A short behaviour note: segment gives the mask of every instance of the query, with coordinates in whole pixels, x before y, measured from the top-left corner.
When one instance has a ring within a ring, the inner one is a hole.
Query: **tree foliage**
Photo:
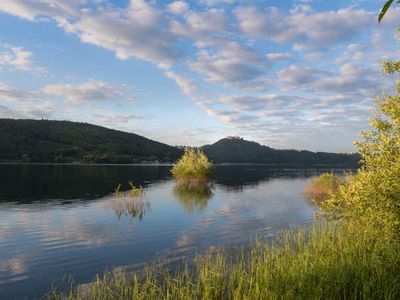
[[[387,11],[390,7],[393,4],[394,0],[388,0],[384,5],[381,10],[378,18],[378,21],[381,22]],[[397,1],[396,2],[396,3],[400,3],[400,0],[399,0]]]
[[[397,232],[400,227],[400,75],[400,62],[386,62],[383,69],[384,73],[398,76],[397,86],[394,95],[384,94],[376,99],[376,106],[375,117],[370,121],[372,129],[362,132],[362,140],[356,143],[362,158],[363,165],[355,175],[350,177],[345,185],[341,187],[336,195],[327,201],[324,208],[341,217],[356,219],[364,224],[372,224],[379,228],[387,228],[389,232]]]
[[[135,134],[110,129],[99,126],[83,123],[65,121],[0,119],[0,162],[34,162],[57,163],[79,162],[90,163],[131,163],[147,161],[174,161],[182,155],[182,150],[162,143],[157,142]]]
[[[315,165],[319,164],[324,165],[346,165],[357,166],[360,158],[357,154],[335,153],[318,152],[291,150],[287,150],[275,149],[255,142],[249,141],[236,137],[230,137],[219,140],[215,144],[203,146],[202,148],[209,159],[218,163],[229,163],[233,162],[238,163],[259,163],[268,164]]]

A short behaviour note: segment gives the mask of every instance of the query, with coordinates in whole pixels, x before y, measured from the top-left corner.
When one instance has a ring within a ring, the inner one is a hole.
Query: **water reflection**
[[[186,212],[193,213],[195,210],[199,211],[205,208],[213,194],[209,185],[198,185],[194,187],[192,185],[191,187],[184,184],[177,184],[173,190],[173,194],[178,201],[182,206]]]
[[[118,194],[110,200],[105,204],[106,209],[113,211],[120,221],[122,216],[129,216],[133,219],[137,219],[142,220],[145,214],[150,212],[151,208],[150,203],[146,198],[144,194],[136,194],[132,195],[132,192],[122,194]]]
[[[92,280],[95,274],[120,266],[138,266],[146,262],[167,258],[171,260],[192,255],[214,245],[236,245],[244,242],[254,235],[266,236],[287,226],[307,223],[313,220],[315,209],[300,195],[309,177],[327,170],[279,170],[264,166],[219,166],[215,168],[214,185],[211,190],[205,190],[192,193],[175,187],[175,183],[170,177],[169,167],[117,166],[0,166],[0,190],[2,194],[0,202],[0,299],[19,299],[39,297],[49,290],[51,283],[70,273],[78,284]],[[135,185],[145,187],[145,201],[125,199],[129,192],[122,192],[122,197],[118,198],[112,192],[119,183],[125,183],[121,190],[131,189],[127,181],[135,178]],[[86,201],[97,197],[97,200]]]
[[[31,165],[27,164],[11,165],[4,164],[0,166],[0,201],[16,201],[27,203],[38,200],[59,199],[93,199],[102,197],[111,193],[119,183],[124,183],[120,190],[129,190],[128,180],[132,178],[138,179],[134,183],[145,188],[149,183],[159,182],[170,178],[170,166],[154,166],[150,167],[146,166],[112,165]]]
[[[0,202],[11,201],[17,201],[21,203],[28,203],[34,201],[41,201],[54,199],[65,200],[61,203],[68,204],[75,199],[94,199],[103,197],[112,193],[118,184],[123,183],[120,190],[125,191],[130,189],[128,181],[135,177],[135,184],[145,188],[150,184],[171,179],[170,166],[116,165],[27,165],[22,164],[16,165],[0,164]],[[255,186],[260,183],[276,178],[303,178],[317,175],[326,171],[335,171],[331,169],[305,169],[287,168],[283,169],[276,166],[256,165],[221,165],[215,167],[213,181],[228,190],[240,191],[246,186]]]
[[[343,174],[344,169],[320,168],[313,168],[305,169],[298,166],[287,166],[281,167],[274,165],[218,165],[214,171],[214,182],[228,190],[237,191],[242,191],[244,187],[255,187],[263,182],[267,182],[274,179],[279,178],[293,179],[296,178],[307,178],[318,175],[324,172],[331,172],[335,174]]]

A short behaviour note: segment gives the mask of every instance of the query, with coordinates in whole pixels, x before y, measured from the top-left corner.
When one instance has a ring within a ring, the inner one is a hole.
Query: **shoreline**
[[[124,163],[65,163],[43,162],[35,162],[31,163],[21,162],[0,162],[0,165],[40,165],[63,166],[142,166],[157,167],[159,166],[164,167],[173,166],[174,163],[131,163],[130,164]],[[261,166],[284,167],[303,167],[307,168],[318,167],[328,167],[347,168],[358,169],[360,165],[348,164],[305,164],[297,163],[299,164],[285,163],[239,163],[231,162],[229,163],[212,163],[213,166],[219,166],[217,167],[226,166]]]

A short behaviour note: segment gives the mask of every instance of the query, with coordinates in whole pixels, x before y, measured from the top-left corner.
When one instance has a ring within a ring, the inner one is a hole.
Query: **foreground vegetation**
[[[91,286],[71,291],[65,299],[216,299],[400,299],[400,249],[392,240],[379,238],[377,231],[367,231],[348,223],[338,225],[315,225],[307,230],[298,230],[287,232],[275,243],[256,242],[249,251],[239,251],[233,256],[221,250],[213,251],[197,257],[192,265],[188,265],[178,270],[169,272],[164,268],[155,267],[137,275],[125,273],[115,275],[108,273],[102,277],[98,277]],[[51,293],[47,296],[51,299],[64,299],[60,294]]]

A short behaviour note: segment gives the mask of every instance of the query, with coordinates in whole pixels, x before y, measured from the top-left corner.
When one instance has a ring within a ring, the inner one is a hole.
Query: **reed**
[[[150,202],[146,199],[143,187],[136,187],[133,182],[134,181],[129,181],[130,190],[127,192],[121,192],[121,184],[118,184],[115,190],[115,196],[109,201],[105,204],[105,208],[114,212],[119,219],[123,216],[130,216],[133,218],[138,218],[140,221],[149,210],[150,212]]]
[[[319,176],[312,178],[308,184],[304,189],[303,194],[310,199],[313,203],[318,204],[330,198],[333,194],[337,192],[340,186],[344,181],[342,178],[331,173],[324,173]]]
[[[391,240],[380,237],[379,232],[372,228],[360,228],[350,223],[331,223],[327,224],[316,224],[306,228],[300,228],[281,233],[273,244],[258,240],[253,243],[249,251],[238,250],[233,256],[222,250],[211,250],[205,254],[195,258],[193,267],[186,265],[174,271],[163,268],[149,268],[138,274],[123,273],[116,275],[109,272],[101,277],[97,276],[89,287],[72,289],[68,294],[60,294],[53,290],[47,295],[48,299],[207,299],[400,299],[400,247]]]

